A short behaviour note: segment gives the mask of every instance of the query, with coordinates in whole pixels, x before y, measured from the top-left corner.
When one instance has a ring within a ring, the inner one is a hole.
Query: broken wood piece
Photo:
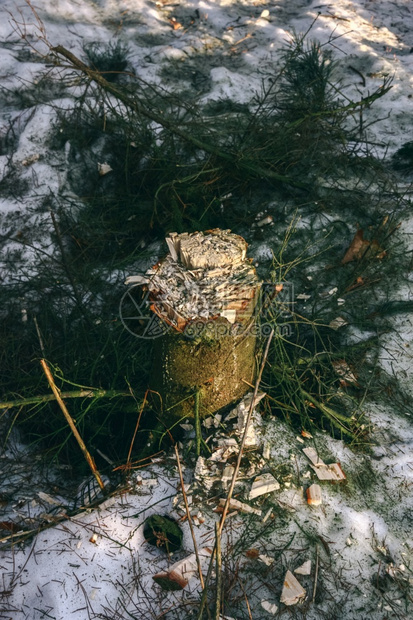
[[[306,591],[301,585],[291,571],[288,570],[285,577],[280,602],[288,606],[296,604],[305,597]]]
[[[334,319],[329,323],[329,327],[335,330],[337,330],[344,326],[348,325],[348,321],[347,321],[342,317],[339,316]]]
[[[249,495],[249,501],[264,494],[270,493],[280,488],[280,484],[278,482],[271,473],[266,473],[256,477],[252,485]]]
[[[153,575],[153,580],[161,586],[165,590],[180,590],[186,587],[190,579],[198,573],[196,554],[194,553],[175,563],[167,570]],[[206,568],[211,555],[212,551],[209,547],[205,547],[198,552],[202,570]]]
[[[340,463],[334,463],[329,465],[324,464],[317,466],[312,465],[310,466],[315,472],[319,480],[324,480],[340,482],[346,479],[346,477],[341,467]]]
[[[312,563],[311,560],[308,560],[294,570],[294,573],[307,576],[311,574],[311,567]]]
[[[322,496],[321,487],[317,484],[312,484],[311,486],[307,488],[306,492],[307,498],[307,503],[310,505],[314,506],[318,506],[322,504]]]
[[[235,438],[226,438],[218,440],[218,447],[212,454],[208,459],[208,461],[215,462],[226,462],[231,455],[239,452],[239,447],[238,443]]]
[[[313,465],[317,466],[324,465],[324,462],[318,457],[318,453],[315,449],[311,447],[306,447],[308,448],[303,448],[303,452],[312,463]]]
[[[317,453],[315,449],[311,447],[303,448],[303,451],[312,463],[311,467],[315,472],[319,480],[341,481],[347,479],[341,467],[340,463],[335,463],[327,465],[319,458]]]
[[[256,430],[261,423],[261,416],[255,411],[255,407],[266,394],[262,392],[256,395],[258,396],[254,400],[253,409],[254,409],[248,426],[244,446],[247,447],[256,447],[258,442]],[[238,405],[235,410],[237,413],[237,433],[241,436],[244,434],[253,396],[253,392],[246,394]]]
[[[244,503],[234,499],[231,499],[229,505],[229,509],[234,510],[238,510],[242,512],[253,514],[260,516],[262,515],[262,511],[258,509],[252,507]],[[218,507],[216,509],[217,512],[221,512],[226,504],[226,498],[220,498]]]
[[[271,507],[264,516],[262,520],[262,523],[266,523],[266,522],[270,517],[272,514],[273,508]]]
[[[223,487],[226,489],[231,481],[234,473],[235,469],[234,467],[230,465],[226,465],[222,474],[222,475],[221,479]]]
[[[194,473],[194,477],[197,482],[204,487],[206,491],[209,491],[212,487],[214,483],[220,480],[220,474],[217,465],[214,463],[208,463],[205,457],[199,456],[197,460]]]

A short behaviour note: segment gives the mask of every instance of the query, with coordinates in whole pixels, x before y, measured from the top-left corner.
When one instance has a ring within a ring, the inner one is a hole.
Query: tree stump
[[[243,238],[226,230],[215,229],[206,233],[180,234],[173,233],[166,239],[170,254],[146,273],[146,285],[151,303],[151,309],[168,328],[162,336],[155,341],[153,370],[150,387],[162,396],[164,421],[170,423],[182,418],[194,416],[195,406],[199,407],[200,416],[209,415],[241,398],[250,388],[254,380],[256,367],[255,360],[256,339],[255,320],[256,305],[260,289],[260,282],[251,261],[246,258],[247,244]]]

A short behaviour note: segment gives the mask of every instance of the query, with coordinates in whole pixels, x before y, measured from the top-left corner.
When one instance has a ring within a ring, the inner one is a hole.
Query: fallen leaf
[[[257,549],[253,548],[248,550],[245,553],[246,556],[251,559],[255,559],[258,558],[259,554],[259,552]]]
[[[344,257],[341,262],[345,264],[354,260],[359,260],[365,253],[371,242],[364,240],[363,236],[364,234],[363,229],[358,229]]]
[[[343,265],[354,260],[360,260],[364,257],[383,259],[386,255],[386,251],[383,250],[376,239],[369,241],[364,239],[364,233],[362,229],[358,229],[344,257],[341,261]]]

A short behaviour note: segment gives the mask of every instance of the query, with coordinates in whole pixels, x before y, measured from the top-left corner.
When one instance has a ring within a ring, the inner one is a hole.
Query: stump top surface
[[[128,283],[144,284],[150,292],[151,309],[162,319],[171,324],[179,331],[183,331],[189,322],[198,319],[207,320],[220,317],[232,324],[236,322],[244,323],[249,321],[254,308],[256,296],[260,286],[260,281],[250,260],[246,258],[247,244],[244,239],[228,230],[215,229],[211,231],[179,234],[172,232],[166,240],[170,253],[161,261],[148,270],[144,277],[130,278]]]
[[[235,266],[240,264],[246,259],[247,243],[243,238],[227,230],[216,229],[207,232],[186,233],[181,234],[171,233],[167,241],[173,260],[179,260],[186,269],[209,269],[220,268],[228,266]]]

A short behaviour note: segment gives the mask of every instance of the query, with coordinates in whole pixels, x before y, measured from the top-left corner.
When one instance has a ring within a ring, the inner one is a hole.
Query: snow
[[[171,4],[146,0],[37,0],[35,7],[52,45],[61,44],[79,54],[85,42],[110,40],[118,35],[133,48],[132,62],[140,78],[162,84],[160,72],[166,62],[197,61],[211,84],[203,101],[227,97],[240,103],[247,102],[273,70],[279,49],[296,32],[306,32],[312,24],[311,36],[334,51],[342,81],[342,88],[348,97],[369,95],[389,76],[393,78],[393,89],[366,113],[366,123],[383,118],[369,129],[377,142],[377,153],[390,155],[410,137],[413,87],[413,7],[405,0],[298,0],[248,1],[214,0]],[[344,486],[322,483],[323,506],[311,509],[305,501],[304,488],[308,483],[309,464],[292,429],[279,420],[265,422],[263,432],[274,474],[288,462],[290,471],[281,482],[283,490],[274,492],[271,505],[263,503],[263,514],[281,507],[290,518],[276,516],[280,521],[264,553],[278,557],[272,577],[262,580],[253,617],[258,619],[279,613],[283,569],[293,569],[309,559],[319,562],[321,587],[315,606],[309,605],[304,613],[309,620],[325,617],[382,620],[389,617],[408,619],[410,611],[401,597],[413,569],[413,542],[411,536],[413,465],[412,407],[407,401],[405,418],[379,403],[366,403],[367,418],[373,425],[372,456],[357,453],[343,443],[320,432],[314,443],[327,462],[340,462],[349,482]],[[184,525],[183,551],[172,558],[144,542],[142,523],[147,516],[158,512],[180,517],[173,503],[179,484],[174,462],[153,464],[131,476],[128,487],[94,508],[54,523],[57,508],[42,495],[43,476],[34,454],[22,445],[17,434],[11,433],[10,446],[0,457],[0,470],[10,473],[4,492],[14,496],[1,519],[5,521],[18,518],[37,529],[40,518],[50,520],[50,527],[35,535],[31,544],[8,546],[9,538],[0,541],[0,564],[3,575],[0,591],[1,618],[74,620],[160,617],[168,608],[196,600],[201,588],[196,576],[183,593],[163,593],[151,577],[194,550],[187,521]],[[10,105],[0,112],[0,130],[15,118],[19,143],[12,159],[22,167],[22,178],[35,179],[30,204],[38,204],[50,190],[58,195],[67,192],[65,156],[58,162],[48,159],[47,137],[56,112],[45,102],[27,113]],[[0,60],[2,83],[8,90],[35,82],[45,67],[35,55],[28,61],[14,19],[27,34],[27,41],[44,54],[47,47],[36,39],[40,31],[29,6],[6,1],[2,5]],[[413,394],[412,368],[413,328],[411,315],[399,314],[393,321],[395,332],[383,336],[379,363],[398,378],[406,393]],[[216,514],[202,502],[194,507],[204,513],[205,521],[195,526],[198,547],[213,543]],[[240,516],[229,519],[223,545],[241,540],[248,529]],[[14,198],[0,198],[1,214],[13,213],[29,206]],[[271,243],[264,242],[252,247],[255,261],[272,259]],[[193,25],[173,31],[169,19],[184,20],[195,15]],[[374,586],[387,568],[390,576],[387,593]],[[412,300],[411,282],[400,289],[400,297]],[[313,577],[297,577],[310,592]],[[49,103],[63,107],[71,101],[57,97]],[[0,156],[0,175],[6,174],[7,158]],[[403,233],[412,235],[412,220],[403,223]],[[213,66],[207,56],[213,50],[221,64]],[[34,462],[30,480],[26,480],[27,462]],[[38,154],[39,159],[24,167],[22,161]],[[183,84],[170,82],[167,87],[179,91]],[[367,337],[352,327],[353,339]],[[66,506],[68,501],[57,493],[53,497]],[[308,540],[316,540],[317,559]],[[51,476],[58,484],[60,471]],[[294,546],[286,545],[294,533]]]

